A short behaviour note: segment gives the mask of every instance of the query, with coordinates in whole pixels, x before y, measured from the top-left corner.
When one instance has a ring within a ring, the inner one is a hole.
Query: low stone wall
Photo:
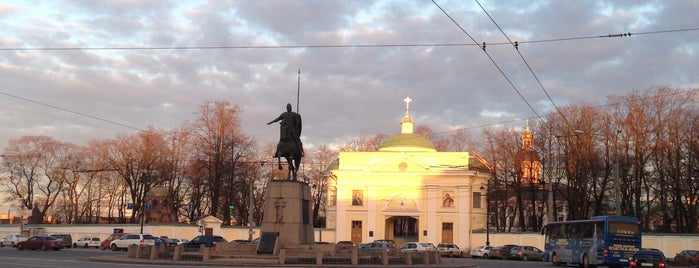
[[[140,224],[85,224],[63,225],[45,224],[43,225],[24,225],[25,230],[32,230],[36,233],[64,233],[71,234],[74,241],[84,236],[97,236],[103,240],[112,233],[114,229],[122,229],[128,233],[140,233]],[[643,247],[660,249],[669,257],[673,257],[683,249],[699,249],[699,234],[643,234]],[[544,241],[544,236],[538,233],[489,233],[489,238],[491,245],[522,244],[536,246],[543,249]],[[165,236],[173,238],[180,238],[191,239],[200,233],[196,225],[177,224],[165,225],[151,225],[147,224],[143,227],[145,232],[157,236]],[[249,227],[222,227],[219,234],[230,241],[249,238]],[[466,253],[472,248],[485,244],[487,233],[471,233],[470,245],[459,245]],[[336,242],[334,229],[315,229],[316,241]],[[0,224],[0,237],[20,232],[20,224]],[[253,238],[257,238],[259,234],[259,227],[253,227]],[[427,241],[437,245],[437,241]]]

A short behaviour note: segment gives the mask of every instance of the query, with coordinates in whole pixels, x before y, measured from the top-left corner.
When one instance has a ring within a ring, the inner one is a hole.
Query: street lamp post
[[[248,215],[249,235],[249,239],[247,240],[252,241],[253,239],[253,220],[254,204],[253,189],[254,191],[253,185],[253,181],[251,181],[250,184],[249,197],[250,207],[248,210]]]
[[[485,188],[483,185],[481,185],[480,190],[485,190],[485,197],[486,203],[485,201],[486,211],[486,246],[490,246],[489,235],[489,224],[490,212],[489,199],[488,194],[490,190],[490,181],[489,179]]]

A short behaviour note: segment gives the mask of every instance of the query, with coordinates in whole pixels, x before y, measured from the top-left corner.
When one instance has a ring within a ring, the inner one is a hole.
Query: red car
[[[20,250],[27,249],[33,249],[31,250],[39,249],[44,250],[52,249],[57,251],[65,247],[63,240],[52,236],[33,236],[27,240],[17,243],[16,247]]]
[[[99,247],[102,251],[103,250],[109,249],[112,241],[117,239],[126,234],[124,233],[114,233],[108,237],[104,240],[102,241]]]

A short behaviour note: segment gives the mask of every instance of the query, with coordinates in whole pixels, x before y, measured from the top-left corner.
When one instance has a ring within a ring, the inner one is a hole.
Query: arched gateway
[[[385,232],[386,234],[386,239],[394,240],[397,245],[401,245],[407,242],[419,242],[419,222],[416,217],[402,216],[393,216],[386,219],[385,225],[386,224]]]

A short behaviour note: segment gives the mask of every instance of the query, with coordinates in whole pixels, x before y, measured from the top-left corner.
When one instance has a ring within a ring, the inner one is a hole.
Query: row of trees
[[[211,215],[224,219],[235,219],[236,224],[261,223],[265,187],[271,178],[286,179],[286,172],[278,170],[271,157],[275,144],[259,145],[241,130],[238,107],[227,102],[207,102],[200,107],[198,118],[174,130],[164,131],[151,128],[146,131],[112,140],[92,141],[85,146],[78,146],[43,136],[29,136],[11,140],[3,153],[2,191],[11,196],[9,203],[21,203],[21,207],[66,223],[135,222],[144,210],[146,197],[153,187],[164,188],[172,199],[178,221],[190,222],[204,215]],[[610,104],[601,108],[581,103],[559,108],[556,112],[531,123],[536,151],[541,157],[544,180],[559,200],[547,200],[554,206],[564,202],[568,219],[581,219],[613,212],[615,198],[620,198],[622,214],[642,218],[646,228],[661,231],[696,232],[699,194],[699,151],[697,99],[698,90],[658,88],[609,98]],[[483,130],[476,142],[466,129],[439,133],[420,125],[415,131],[431,140],[439,151],[479,151],[493,169],[492,186],[524,191],[514,158],[520,149],[521,129],[488,128]],[[324,217],[327,188],[324,171],[336,157],[337,152],[325,145],[306,150],[299,176],[313,186],[314,215],[319,225]],[[376,151],[388,135],[378,134],[372,137],[360,137],[341,146],[341,151]],[[518,202],[512,210],[498,210],[493,224],[502,231],[505,219],[525,210],[525,204]],[[542,222],[544,211],[535,211],[536,221],[518,220],[522,229],[537,229]],[[620,184],[615,189],[616,175]],[[133,204],[133,209],[127,209],[127,204]]]
[[[46,221],[69,223],[136,223],[145,209],[148,193],[156,187],[165,189],[172,202],[171,207],[179,222],[190,222],[204,215],[211,215],[245,225],[252,220],[256,225],[261,222],[265,186],[270,179],[286,177],[271,161],[272,144],[261,148],[240,129],[239,108],[226,102],[210,102],[200,106],[198,120],[185,123],[178,129],[167,131],[157,130],[152,128],[133,135],[121,136],[113,140],[92,141],[83,146],[62,142],[46,136],[27,136],[9,141],[3,154],[3,165],[2,190],[8,197],[7,204],[19,204],[21,210],[30,210]],[[321,175],[322,168],[332,160],[332,153],[324,146],[307,154],[304,179],[315,182],[322,182]],[[314,195],[320,195],[323,185],[314,182]]]
[[[696,232],[698,223],[699,175],[699,112],[697,104],[698,89],[687,90],[681,89],[656,88],[623,96],[609,96],[609,105],[597,108],[587,104],[576,104],[560,108],[558,112],[536,121],[532,129],[535,139],[535,150],[541,158],[544,181],[549,187],[539,186],[554,193],[552,197],[559,200],[547,200],[547,195],[533,196],[550,203],[554,211],[561,211],[560,204],[564,203],[567,219],[584,219],[592,216],[612,214],[620,209],[622,215],[633,216],[642,219],[646,231],[671,232]],[[517,172],[515,155],[521,148],[520,140],[522,132],[508,129],[485,129],[480,149],[494,167],[493,188],[514,189],[518,191],[527,191],[528,187],[520,184],[521,174]],[[521,204],[512,210],[497,209],[497,205],[506,203],[505,196],[493,194],[491,201],[495,211],[500,214],[493,217],[495,227],[504,231],[507,219],[516,215],[524,215],[524,207],[532,204]],[[538,230],[546,211],[534,209],[535,220],[514,219],[525,230]],[[615,207],[616,202],[620,202],[620,208]]]

